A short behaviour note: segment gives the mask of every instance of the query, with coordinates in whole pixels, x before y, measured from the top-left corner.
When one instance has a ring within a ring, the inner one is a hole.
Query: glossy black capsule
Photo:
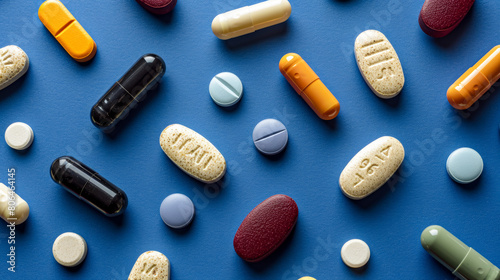
[[[103,213],[108,216],[116,216],[122,214],[128,204],[128,200],[124,191],[105,179],[96,172],[74,158],[68,156],[64,156],[57,159],[52,163],[50,172],[52,179],[74,195],[90,204]]]
[[[131,109],[135,107],[145,96],[148,91],[155,87],[165,73],[165,64],[163,60],[160,56],[153,54],[146,54],[139,59],[127,72],[125,75],[110,88],[93,107],[91,113],[91,119],[94,125],[105,132],[111,132],[115,127],[118,122],[126,117]]]

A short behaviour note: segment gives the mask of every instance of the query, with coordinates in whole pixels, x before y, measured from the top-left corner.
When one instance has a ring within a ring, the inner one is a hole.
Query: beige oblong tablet
[[[373,141],[356,154],[349,162],[340,175],[339,184],[341,189],[346,196],[352,199],[358,200],[368,196],[379,188],[395,173],[403,161],[405,153],[403,145],[395,138],[388,136],[384,136]]]
[[[364,79],[373,92],[379,97],[386,99],[394,97],[399,94],[403,87],[405,80],[403,70],[400,61],[396,52],[392,45],[382,32],[374,30],[368,30],[361,33],[357,38],[355,42],[355,54],[358,67]]]
[[[212,143],[196,132],[186,127],[179,124],[174,124],[165,128],[161,134],[160,139],[160,143],[161,147],[168,157],[181,169],[191,176],[205,183],[212,183],[216,182],[223,177],[226,171],[226,163],[223,156]]]
[[[29,67],[29,59],[27,55],[20,47],[14,45],[10,45],[0,49],[0,90],[5,88],[14,82],[26,73]]]
[[[148,251],[140,255],[133,267],[129,276],[128,280],[166,280],[170,279],[170,265],[169,261],[167,257],[161,253],[156,251]]]
[[[11,188],[8,187],[0,182],[0,217],[8,223],[14,223],[17,225],[21,224],[26,221],[29,215],[29,207],[26,201],[14,192],[11,192]]]
[[[0,183],[0,217],[8,223],[14,223],[17,225],[24,223],[30,214],[30,208],[27,202],[14,192],[11,192],[11,189],[4,184]]]

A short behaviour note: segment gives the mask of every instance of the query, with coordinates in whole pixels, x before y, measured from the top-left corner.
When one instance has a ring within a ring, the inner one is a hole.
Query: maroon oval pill
[[[177,0],[136,0],[139,4],[152,13],[157,14],[164,14],[168,13],[175,7]]]
[[[261,203],[250,212],[239,227],[234,238],[233,245],[236,252],[243,260],[250,262],[257,262],[267,257],[279,247],[292,231],[297,221],[298,215],[298,207],[294,200],[288,196],[280,194],[272,196]]]
[[[429,36],[437,38],[446,36],[457,27],[470,10],[475,1],[476,0],[426,0],[424,3],[419,16],[419,23],[422,30]]]

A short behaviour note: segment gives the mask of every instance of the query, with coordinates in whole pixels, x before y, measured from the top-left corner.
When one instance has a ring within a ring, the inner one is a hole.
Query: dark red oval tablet
[[[158,14],[164,14],[168,13],[175,7],[177,0],[136,0],[137,2],[147,10],[153,13]]]
[[[288,196],[279,194],[272,196],[261,203],[250,212],[239,227],[234,238],[233,245],[236,252],[243,260],[250,262],[256,262],[265,258],[278,248],[288,236],[293,229],[297,221],[298,215],[298,208],[294,200]]]
[[[455,29],[467,14],[476,0],[426,0],[424,3],[419,16],[419,23],[422,30],[430,36],[438,38],[445,36]]]

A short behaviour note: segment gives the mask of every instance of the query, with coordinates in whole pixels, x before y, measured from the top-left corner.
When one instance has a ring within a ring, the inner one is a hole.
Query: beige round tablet
[[[5,134],[5,139],[8,145],[12,148],[18,150],[24,150],[31,146],[32,142],[33,144],[34,134],[32,128],[28,125],[21,122],[17,122],[12,124],[6,129]]]
[[[56,261],[63,266],[72,267],[79,265],[85,258],[87,254],[87,245],[84,239],[79,235],[75,233],[70,232],[66,232],[57,237],[57,238],[54,242],[52,250],[53,250],[53,254]]]
[[[357,239],[352,239],[344,244],[341,250],[341,256],[344,263],[348,266],[352,268],[359,268],[363,266],[367,263],[370,258],[370,250],[368,245],[364,241]]]

